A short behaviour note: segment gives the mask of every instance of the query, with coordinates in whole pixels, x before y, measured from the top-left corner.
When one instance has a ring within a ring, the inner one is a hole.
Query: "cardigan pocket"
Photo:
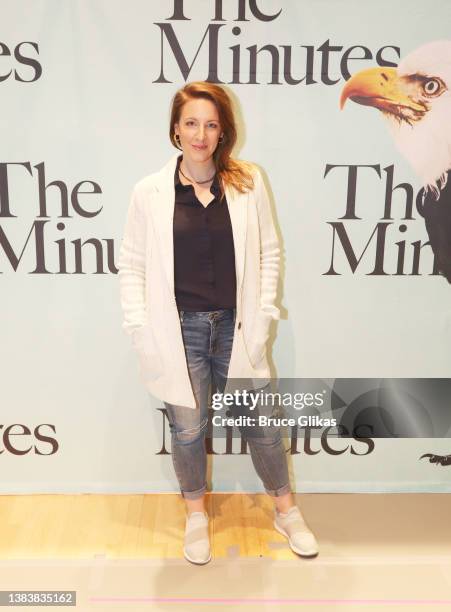
[[[252,366],[257,367],[266,354],[266,346],[269,335],[269,328],[272,317],[263,311],[259,310],[255,316],[250,336],[251,340],[247,345],[248,356]]]
[[[155,340],[154,335],[150,326],[147,324],[134,328],[132,339],[133,345],[138,354],[141,368],[141,372],[144,380],[152,380],[161,375],[163,369],[162,362]]]

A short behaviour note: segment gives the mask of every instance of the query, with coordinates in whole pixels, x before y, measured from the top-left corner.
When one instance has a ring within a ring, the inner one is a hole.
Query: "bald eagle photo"
[[[417,208],[424,220],[431,247],[434,254],[436,268],[451,284],[451,92],[451,40],[429,42],[421,46],[402,59],[397,68],[389,67],[379,67],[363,70],[355,74],[346,82],[340,97],[340,109],[348,98],[359,104],[376,107],[382,114],[398,149],[410,163],[422,182],[421,203]]]

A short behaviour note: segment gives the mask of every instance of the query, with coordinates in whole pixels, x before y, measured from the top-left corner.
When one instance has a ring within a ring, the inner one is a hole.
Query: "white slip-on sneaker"
[[[279,512],[275,509],[274,527],[283,535],[288,538],[289,545],[292,550],[299,555],[309,557],[317,555],[319,551],[318,544],[313,534],[306,524],[298,507],[293,505],[285,515],[281,516]]]
[[[186,519],[186,523],[184,541],[184,555],[187,560],[193,563],[202,565],[209,562],[211,558],[208,525],[208,515],[203,512],[192,512]]]

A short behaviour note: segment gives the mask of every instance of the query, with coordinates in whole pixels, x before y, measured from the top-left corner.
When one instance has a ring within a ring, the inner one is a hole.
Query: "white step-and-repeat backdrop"
[[[284,251],[278,304],[283,314],[271,338],[271,363],[275,378],[323,378],[331,389],[343,379],[446,378],[451,374],[451,182],[446,182],[451,163],[451,5],[447,0],[362,2],[355,0],[172,0],[156,2],[145,0],[9,0],[1,3],[0,80],[2,123],[0,146],[0,214],[1,350],[0,492],[178,492],[170,454],[170,440],[162,402],[149,395],[140,381],[137,357],[122,327],[117,262],[131,189],[139,179],[161,168],[175,151],[168,139],[170,98],[185,82],[207,79],[224,85],[234,100],[241,136],[234,156],[256,162],[263,169]],[[317,437],[291,436],[286,445],[294,487],[299,491],[451,491],[449,423],[444,415],[438,432],[433,417],[419,437],[394,435],[340,438],[332,427]],[[210,441],[213,491],[263,491],[248,454],[241,452],[240,439]],[[408,415],[414,404],[406,400],[397,404]],[[370,398],[363,408],[375,409]]]

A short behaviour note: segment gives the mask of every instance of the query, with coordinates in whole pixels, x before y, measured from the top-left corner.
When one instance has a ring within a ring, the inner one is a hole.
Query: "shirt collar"
[[[181,190],[189,190],[193,185],[183,185],[180,180],[179,175],[179,168],[183,155],[178,155],[177,162],[174,175],[174,188]],[[219,184],[218,175],[216,174],[211,186],[210,191],[216,195],[220,195],[220,188]]]

